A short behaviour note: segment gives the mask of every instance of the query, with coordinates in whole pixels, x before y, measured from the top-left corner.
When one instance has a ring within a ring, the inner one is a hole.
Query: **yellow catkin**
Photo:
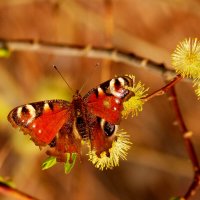
[[[109,150],[110,155],[108,157],[105,151],[100,154],[100,157],[97,156],[95,150],[90,150],[88,154],[89,155],[89,159],[95,166],[97,168],[101,170],[107,169],[111,169],[114,167],[119,166],[119,159],[125,160],[127,156],[127,152],[130,148],[130,146],[132,143],[130,141],[129,136],[126,132],[122,131],[120,131],[116,133],[116,138],[117,138],[114,142],[113,140],[112,146]]]

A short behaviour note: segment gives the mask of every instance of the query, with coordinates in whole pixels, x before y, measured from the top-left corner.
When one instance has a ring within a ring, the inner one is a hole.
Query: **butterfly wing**
[[[110,148],[112,147],[112,143],[115,139],[115,133],[116,133],[118,129],[118,125],[113,124],[108,122],[101,118],[97,117],[96,121],[93,125],[93,128],[91,129],[90,138],[91,149],[94,149],[97,155],[99,155],[104,151],[108,153]]]
[[[108,149],[112,147],[112,143],[115,139],[115,134],[117,130],[121,117],[121,112],[123,108],[123,102],[135,94],[129,90],[125,87],[132,87],[134,83],[134,78],[129,76],[123,76],[121,77],[117,77],[101,84],[96,88],[95,88],[90,91],[84,96],[84,100],[87,104],[88,112],[97,117],[91,129],[90,136],[91,148],[95,150],[97,155],[100,155],[104,151],[108,153]]]
[[[70,118],[64,125],[63,125],[54,139],[54,142],[52,146],[50,147],[55,147],[48,150],[47,153],[48,155],[56,157],[58,162],[65,162],[66,160],[66,153],[76,153],[79,155],[81,154],[80,150],[81,146],[81,139],[82,139],[78,134],[74,133],[74,118],[72,114]]]
[[[48,101],[44,101],[32,103],[20,106],[15,108],[9,113],[8,118],[9,122],[11,123],[13,127],[17,128],[18,126],[24,133],[25,134],[29,134],[36,145],[40,146],[44,146],[50,143],[62,127],[64,123],[68,120],[71,114],[70,104],[66,101],[62,100],[50,100]]]
[[[96,88],[95,88],[90,91],[84,96],[84,100],[87,104],[88,110],[93,114],[111,123],[118,124],[121,118],[121,112],[123,108],[123,102],[135,94],[132,92],[125,88],[128,87],[132,87],[134,83],[134,78],[129,76],[123,76],[121,77],[117,77],[101,84]]]

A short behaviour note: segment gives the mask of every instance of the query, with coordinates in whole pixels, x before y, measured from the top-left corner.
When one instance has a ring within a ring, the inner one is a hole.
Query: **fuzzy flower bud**
[[[177,45],[177,47],[173,53],[172,56],[172,64],[174,67],[177,73],[181,74],[182,77],[186,77],[194,79],[193,80],[194,84],[197,88],[195,91],[198,97],[199,96],[200,98],[200,41],[196,38],[193,39],[189,38],[190,39],[185,39],[184,41]]]

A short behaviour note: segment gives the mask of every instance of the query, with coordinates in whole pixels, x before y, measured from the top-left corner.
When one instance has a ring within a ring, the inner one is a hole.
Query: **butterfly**
[[[91,150],[95,151],[96,156],[99,158],[103,151],[109,157],[109,150],[112,146],[113,141],[116,141],[116,134],[121,118],[121,112],[123,109],[123,102],[127,100],[135,94],[126,88],[134,86],[134,77],[127,75],[119,76],[102,83],[98,86],[90,90],[86,95],[82,97],[78,90],[75,93],[71,102],[57,99],[55,100],[48,100],[25,104],[17,107],[10,111],[8,115],[8,120],[14,128],[19,127],[24,133],[29,135],[34,143],[41,148],[42,147],[49,145],[48,155],[56,157],[58,162],[66,162],[66,153],[76,153],[81,156],[81,145],[82,141],[86,141],[89,143]]]

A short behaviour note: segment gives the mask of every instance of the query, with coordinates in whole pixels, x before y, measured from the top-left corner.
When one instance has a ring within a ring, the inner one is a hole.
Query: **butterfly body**
[[[89,141],[91,149],[95,149],[97,155],[100,155],[104,151],[109,154],[109,149],[112,145],[112,143],[115,139],[115,135],[121,118],[121,112],[123,108],[123,102],[135,94],[129,91],[126,87],[131,87],[134,83],[133,77],[127,76],[123,76],[121,77],[117,77],[103,83],[89,91],[83,98],[77,90],[74,95],[71,103],[63,100],[49,100],[32,103],[20,106],[15,108],[9,113],[8,118],[13,127],[19,127],[25,134],[29,134],[36,145],[42,147],[48,145],[51,147],[47,152],[48,155],[54,156],[58,159],[56,160],[65,162],[66,158],[66,153],[74,153],[81,154],[81,140]]]
[[[91,118],[87,108],[87,104],[84,101],[82,97],[79,93],[78,91],[77,91],[73,98],[73,100],[71,104],[72,106],[71,110],[75,111],[74,112],[74,116],[73,117],[75,121],[74,122],[74,128],[83,140],[84,139],[88,139],[89,137],[90,124],[91,124],[93,120],[91,120]]]

